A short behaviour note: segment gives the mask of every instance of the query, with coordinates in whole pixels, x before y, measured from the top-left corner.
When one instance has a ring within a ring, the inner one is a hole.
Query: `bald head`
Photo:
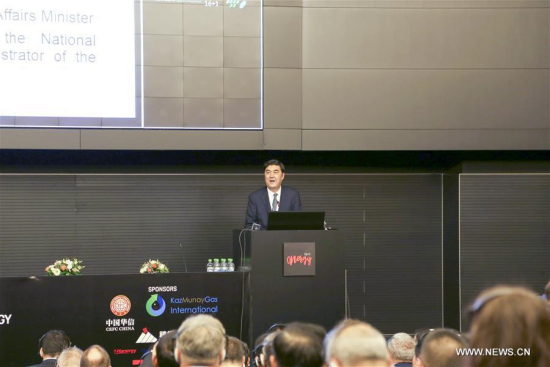
[[[427,334],[422,344],[420,355],[420,359],[425,367],[463,367],[466,361],[464,357],[458,355],[456,351],[457,349],[466,348],[467,344],[464,339],[453,331],[448,329],[437,329]]]
[[[386,340],[380,332],[370,325],[366,323],[358,321],[344,323],[338,326],[332,331],[326,346],[326,356],[331,359],[327,362],[332,366],[343,367],[368,366],[389,366],[389,354],[386,345]]]
[[[109,355],[105,349],[98,345],[93,345],[87,349],[84,353],[81,360],[80,367],[111,367],[111,363]]]

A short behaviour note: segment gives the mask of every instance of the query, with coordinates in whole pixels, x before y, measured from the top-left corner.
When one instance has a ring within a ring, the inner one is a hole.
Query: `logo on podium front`
[[[316,276],[315,257],[315,242],[301,242],[299,243],[284,243],[283,259],[284,269],[284,276]]]

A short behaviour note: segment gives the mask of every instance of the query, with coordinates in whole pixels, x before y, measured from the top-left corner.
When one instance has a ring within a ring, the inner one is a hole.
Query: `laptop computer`
[[[305,212],[301,211],[287,212],[280,212],[269,212],[268,217],[267,230],[324,230],[325,212]]]

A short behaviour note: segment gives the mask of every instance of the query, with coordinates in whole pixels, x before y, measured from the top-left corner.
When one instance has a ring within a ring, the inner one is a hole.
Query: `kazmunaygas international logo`
[[[170,297],[170,305],[171,303],[170,312],[172,314],[217,314],[219,310],[218,305],[218,297],[207,296],[203,297]]]
[[[159,295],[157,294],[152,294],[146,304],[146,310],[148,314],[154,317],[157,317],[161,315],[165,312],[166,308],[166,303],[164,299]]]

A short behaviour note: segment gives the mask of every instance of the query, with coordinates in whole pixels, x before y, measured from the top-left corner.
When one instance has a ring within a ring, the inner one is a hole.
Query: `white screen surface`
[[[107,117],[119,118],[135,116],[135,81],[134,0],[0,0],[0,115],[10,116]]]

